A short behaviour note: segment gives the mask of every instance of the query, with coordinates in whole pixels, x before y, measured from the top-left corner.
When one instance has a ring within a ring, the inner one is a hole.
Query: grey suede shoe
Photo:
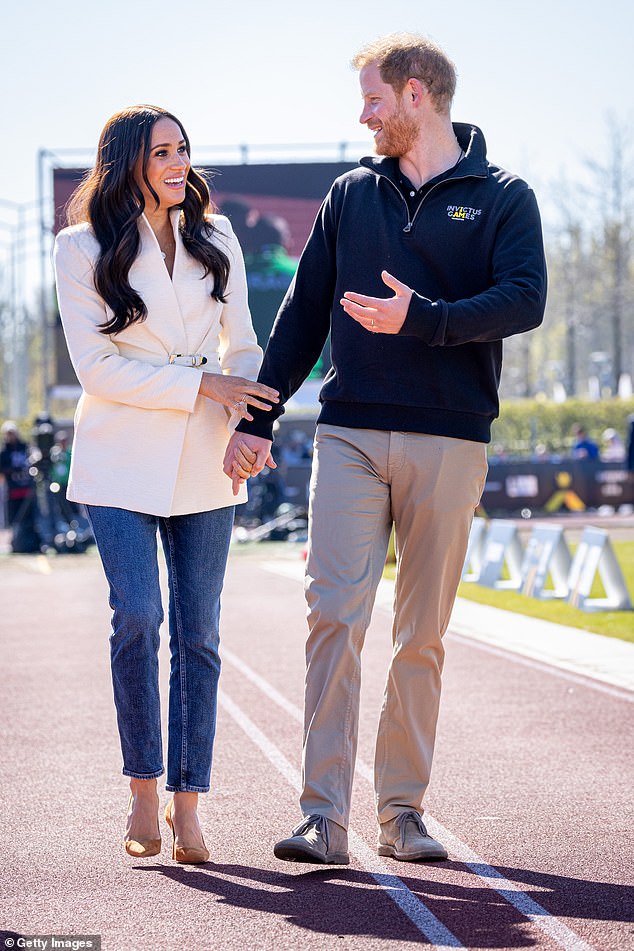
[[[274,848],[274,853],[277,858],[287,861],[323,864],[349,864],[348,843],[347,830],[325,816],[315,814],[307,817],[293,830],[292,836],[277,843]]]
[[[415,810],[408,810],[401,813],[396,817],[381,824],[378,842],[378,853],[382,856],[388,856],[401,861],[436,860],[446,860],[448,855],[444,846],[429,835],[419,813]]]

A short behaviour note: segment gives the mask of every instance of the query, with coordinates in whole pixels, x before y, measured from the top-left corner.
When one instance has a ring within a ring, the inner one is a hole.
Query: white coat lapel
[[[178,216],[173,221],[175,229],[176,249],[172,280],[173,288],[185,329],[187,344],[186,353],[206,352],[209,335],[215,325],[219,328],[220,313],[223,305],[212,299],[210,293],[213,286],[213,276],[209,275],[205,278],[205,270],[202,264],[187,252],[178,231]],[[216,341],[212,347],[215,352],[217,345]]]
[[[145,321],[133,324],[124,332],[130,341],[140,343],[148,335],[154,336],[166,353],[187,352],[187,336],[184,319],[174,284],[166,268],[157,239],[146,218],[143,214],[139,220],[140,247],[138,255],[130,270],[130,283],[142,298],[147,308],[147,317]],[[176,246],[174,273],[175,278],[184,253],[178,229],[180,209],[174,209],[171,213],[171,219],[175,230]]]

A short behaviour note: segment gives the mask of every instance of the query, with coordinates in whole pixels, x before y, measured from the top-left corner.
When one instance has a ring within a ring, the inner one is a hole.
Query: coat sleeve
[[[60,314],[71,360],[82,388],[89,395],[114,402],[150,409],[193,411],[203,371],[177,365],[156,366],[122,356],[116,344],[116,335],[107,335],[100,332],[99,327],[107,318],[106,305],[94,287],[94,269],[89,255],[79,244],[77,233],[66,230],[57,235],[54,251],[54,266]]]
[[[420,337],[428,346],[454,346],[475,342],[491,342],[533,329],[542,322],[546,300],[546,269],[540,217],[534,193],[523,182],[507,205],[498,225],[492,261],[492,285],[483,292],[473,297],[450,302],[440,300],[432,301],[414,291],[400,334]]]

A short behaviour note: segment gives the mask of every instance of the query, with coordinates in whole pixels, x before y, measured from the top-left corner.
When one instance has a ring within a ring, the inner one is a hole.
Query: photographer
[[[67,493],[71,456],[71,451],[67,432],[62,430],[55,434],[55,442],[50,452],[51,464],[50,474],[51,482],[51,491],[54,491],[58,510],[57,514],[63,523],[70,525],[76,520],[79,513],[77,504],[67,499]]]
[[[36,528],[37,506],[35,483],[30,471],[29,450],[27,445],[20,436],[16,424],[9,419],[1,427],[3,445],[0,454],[0,471],[5,479],[7,487],[7,521],[13,530],[11,546],[13,552],[19,553],[40,552],[40,539]]]

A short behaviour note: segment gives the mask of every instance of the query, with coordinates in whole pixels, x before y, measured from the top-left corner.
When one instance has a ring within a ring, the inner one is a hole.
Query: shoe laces
[[[327,850],[329,847],[329,838],[327,817],[317,814],[313,814],[304,818],[295,829],[293,829],[292,835],[305,835],[314,829],[316,834],[322,836]]]
[[[416,810],[408,810],[400,813],[396,818],[397,825],[400,833],[401,841],[405,841],[405,826],[407,822],[414,822],[421,834],[427,837],[428,833],[421,816]]]

